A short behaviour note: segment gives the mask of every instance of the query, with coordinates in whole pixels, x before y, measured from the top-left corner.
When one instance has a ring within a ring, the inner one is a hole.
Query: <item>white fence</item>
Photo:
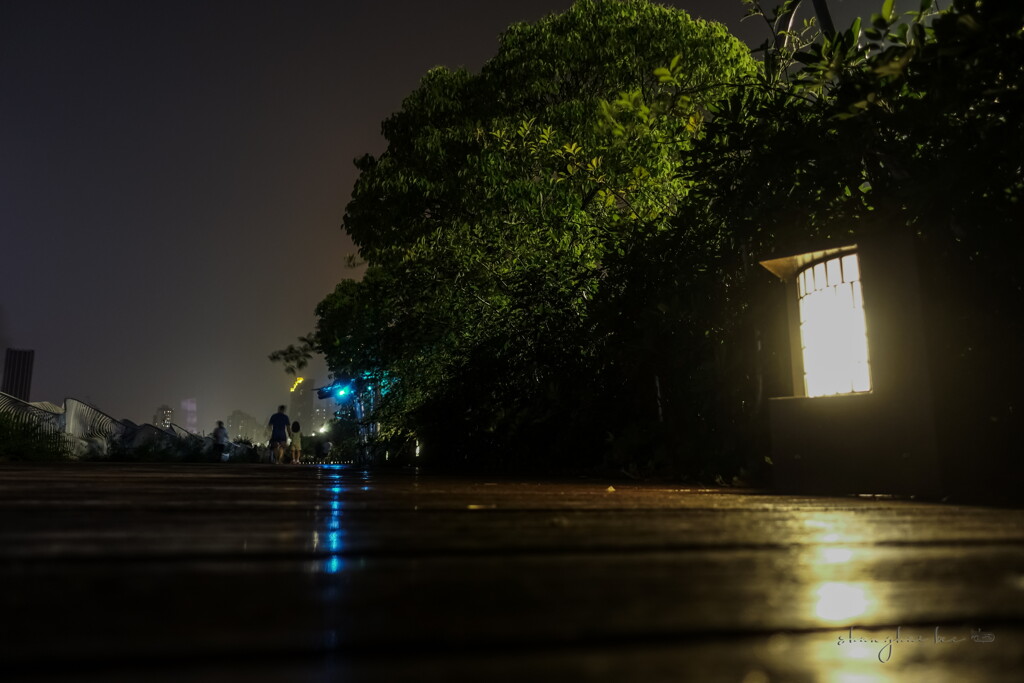
[[[0,391],[0,415],[6,416],[15,423],[27,426],[34,425],[44,435],[56,438],[72,458],[108,456],[114,448],[128,452],[145,447],[172,452],[200,451],[205,452],[212,450],[212,439],[190,433],[175,424],[164,430],[152,424],[139,425],[127,420],[116,420],[87,403],[68,397],[62,406],[50,403],[28,403]]]

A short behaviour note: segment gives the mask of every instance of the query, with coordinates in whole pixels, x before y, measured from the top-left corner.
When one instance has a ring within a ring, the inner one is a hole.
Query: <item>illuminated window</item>
[[[858,260],[855,252],[814,263],[800,271],[797,277],[800,319],[800,330],[806,395],[811,397],[871,391],[871,385],[867,338]]]

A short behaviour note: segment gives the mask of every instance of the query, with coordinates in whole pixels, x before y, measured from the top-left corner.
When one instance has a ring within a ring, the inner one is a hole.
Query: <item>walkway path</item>
[[[242,465],[0,465],[0,662],[3,680],[188,681],[731,681],[753,683],[772,681],[1019,681],[1024,670],[1024,511],[914,503],[885,499],[776,496],[590,481],[551,484],[361,472],[345,468]]]

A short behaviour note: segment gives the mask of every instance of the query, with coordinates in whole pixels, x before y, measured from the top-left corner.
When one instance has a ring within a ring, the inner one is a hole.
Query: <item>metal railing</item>
[[[172,458],[175,452],[196,451],[208,452],[212,450],[212,438],[193,434],[174,424],[165,429],[149,424],[138,425],[128,420],[116,420],[88,403],[68,397],[61,406],[51,403],[30,403],[0,392],[0,416],[5,416],[15,424],[30,428],[45,437],[53,438],[66,455],[74,459],[109,456],[116,448],[127,453],[143,448],[162,450]]]

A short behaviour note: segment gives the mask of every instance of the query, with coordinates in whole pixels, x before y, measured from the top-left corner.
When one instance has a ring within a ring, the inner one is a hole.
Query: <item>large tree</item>
[[[608,368],[628,355],[614,346],[606,302],[622,289],[612,279],[619,263],[639,244],[666,231],[689,190],[679,171],[698,117],[758,69],[747,49],[721,26],[642,0],[580,0],[568,12],[507,29],[496,54],[477,75],[438,67],[382,126],[388,145],[383,155],[358,160],[360,173],[344,223],[369,265],[362,283],[342,285],[321,304],[316,341],[333,369],[387,380],[389,389],[377,417],[392,434],[414,434],[455,454],[488,457],[554,438],[576,439],[589,432],[600,442],[619,429],[606,420],[622,413],[614,408],[624,377]],[[676,103],[693,117],[679,124],[635,103],[655,100],[665,88],[663,73],[669,67],[674,75]],[[643,386],[652,400],[656,390],[651,375]],[[607,429],[594,432],[594,418],[599,412]]]

